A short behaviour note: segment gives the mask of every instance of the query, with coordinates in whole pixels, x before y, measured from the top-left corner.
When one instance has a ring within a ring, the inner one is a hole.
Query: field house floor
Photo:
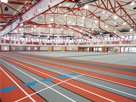
[[[135,57],[136,59],[136,54],[132,53],[111,53],[77,52],[0,52],[0,78],[1,76],[0,85],[0,98],[2,102],[136,102],[136,62]]]

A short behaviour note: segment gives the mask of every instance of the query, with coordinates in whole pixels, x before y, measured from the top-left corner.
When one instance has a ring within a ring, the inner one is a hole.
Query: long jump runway
[[[113,64],[94,62],[88,61],[78,60],[67,58],[47,57],[45,56],[35,55],[8,53],[3,53],[2,52],[0,62],[1,60],[0,75],[1,77],[0,96],[2,102],[136,102],[136,67],[132,66],[128,66]]]

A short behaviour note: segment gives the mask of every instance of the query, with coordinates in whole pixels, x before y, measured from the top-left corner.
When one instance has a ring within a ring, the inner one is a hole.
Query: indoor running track
[[[1,60],[0,74],[1,78],[0,95],[2,102],[136,102],[136,67],[132,66],[128,66],[113,64],[95,62],[79,60],[76,60],[68,58],[47,57],[43,57],[38,55],[34,55],[9,53],[1,53]]]

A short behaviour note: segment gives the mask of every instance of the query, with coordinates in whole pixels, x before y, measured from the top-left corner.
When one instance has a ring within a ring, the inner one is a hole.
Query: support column
[[[89,52],[93,52],[93,48],[91,46],[89,49]]]
[[[2,51],[1,48],[1,44],[0,47],[0,51]]]
[[[120,54],[121,52],[121,46],[120,48]]]
[[[11,51],[11,45],[9,45],[9,51]]]
[[[107,48],[105,47],[103,47],[102,50],[102,52],[107,52]]]

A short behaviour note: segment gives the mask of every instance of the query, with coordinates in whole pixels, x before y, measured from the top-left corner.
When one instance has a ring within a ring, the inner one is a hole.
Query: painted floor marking
[[[27,76],[28,76],[38,82],[42,84],[50,89],[55,92],[64,97],[73,102],[77,102],[76,101],[67,96],[56,90],[50,87],[44,83],[30,75],[23,71],[17,68],[11,64],[10,64],[5,61],[4,62],[10,66],[12,66],[12,67],[20,72],[21,72]],[[20,101],[15,101],[18,102]]]
[[[12,78],[9,74],[0,67],[0,68],[2,71],[3,72],[7,75],[5,76],[8,76],[13,83],[16,84],[17,88],[18,86],[20,90],[29,98],[31,98],[29,99],[33,102],[36,102],[24,89]]]
[[[87,90],[83,88],[77,86],[67,82],[64,83],[66,83],[81,90],[85,91],[89,93],[97,96],[102,98],[111,102],[115,102],[115,101],[108,98],[95,93]],[[42,72],[35,69],[29,67],[20,63],[19,64],[28,68],[32,70],[36,71],[45,75],[47,75],[53,78],[61,81],[61,80],[57,78]],[[10,64],[6,62],[7,64],[12,65]],[[16,63],[18,63],[17,61]],[[41,81],[40,83],[42,83]],[[5,62],[5,61],[4,60],[4,62]],[[14,66],[13,65],[13,67],[14,67]],[[18,70],[19,70],[19,69],[18,68]],[[43,84],[44,84],[44,83],[43,82]]]

